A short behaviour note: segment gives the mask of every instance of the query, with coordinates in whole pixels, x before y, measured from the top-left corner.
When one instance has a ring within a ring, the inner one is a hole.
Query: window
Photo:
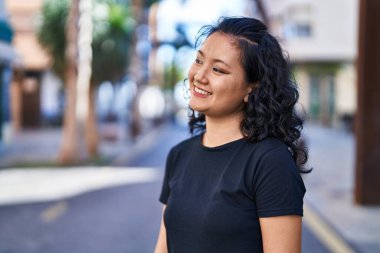
[[[311,37],[312,33],[311,25],[307,23],[289,23],[283,26],[283,36],[285,39],[300,38],[306,38]]]
[[[313,9],[311,5],[289,5],[284,12],[282,17],[283,25],[282,30],[282,34],[285,39],[302,38],[308,38],[312,36],[313,29],[312,28],[312,21],[313,13],[312,9]]]

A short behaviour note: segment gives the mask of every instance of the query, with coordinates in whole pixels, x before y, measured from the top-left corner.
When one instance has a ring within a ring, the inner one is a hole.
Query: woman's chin
[[[204,106],[199,105],[199,103],[194,102],[196,101],[191,101],[190,99],[189,106],[190,108],[198,112],[202,113],[204,110],[205,109]]]

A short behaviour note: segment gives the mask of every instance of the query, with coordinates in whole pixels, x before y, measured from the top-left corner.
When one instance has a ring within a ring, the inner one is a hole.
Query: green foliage
[[[41,17],[41,24],[38,31],[38,38],[41,44],[47,51],[53,59],[53,70],[59,77],[63,79],[65,66],[65,51],[66,45],[65,26],[68,14],[69,8],[69,0],[59,0],[61,1],[49,0],[50,1],[45,0],[43,5]]]
[[[109,81],[113,82],[121,78],[125,73],[129,64],[130,48],[136,23],[132,17],[131,11],[125,4],[121,4],[114,0],[97,0],[93,2],[93,38],[92,47],[93,55],[91,83],[98,84],[104,81]],[[66,38],[65,29],[69,6],[69,0],[45,0],[43,8],[40,27],[38,33],[39,40],[49,53],[54,60],[53,71],[64,80]]]
[[[164,78],[162,86],[165,89],[173,89],[176,83],[181,80],[183,79],[184,75],[180,68],[178,68],[178,66],[174,64],[168,64],[170,65],[166,65],[164,69]]]
[[[103,13],[106,15],[96,15],[96,11],[95,9],[94,22],[94,35],[92,47],[93,47],[93,60],[92,64],[93,70],[92,82],[98,84],[106,80],[113,82],[117,81],[125,73],[126,69],[130,62],[130,48],[132,41],[135,22],[132,18],[131,11],[123,5],[110,1],[103,2],[96,7],[100,9],[99,13]]]

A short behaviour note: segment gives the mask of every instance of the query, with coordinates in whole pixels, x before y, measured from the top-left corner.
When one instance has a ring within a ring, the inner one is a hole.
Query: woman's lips
[[[211,95],[212,95],[212,93],[202,89],[194,85],[193,91],[194,95],[198,97],[205,98]]]

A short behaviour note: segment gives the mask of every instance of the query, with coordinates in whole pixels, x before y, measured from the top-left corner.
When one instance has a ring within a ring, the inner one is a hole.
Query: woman
[[[191,133],[200,133],[172,148],[167,159],[166,172],[160,199],[164,206],[163,219],[155,252],[201,253],[222,252],[234,253],[273,252],[292,253],[301,252],[301,226],[303,211],[303,199],[305,188],[299,172],[308,172],[303,167],[307,159],[307,153],[299,144],[302,126],[302,120],[296,115],[294,107],[298,99],[298,92],[295,84],[290,77],[289,67],[277,40],[268,33],[266,26],[255,18],[224,18],[215,26],[207,26],[202,29],[197,41],[205,37],[188,74],[191,93],[190,106],[192,113],[189,124]]]

